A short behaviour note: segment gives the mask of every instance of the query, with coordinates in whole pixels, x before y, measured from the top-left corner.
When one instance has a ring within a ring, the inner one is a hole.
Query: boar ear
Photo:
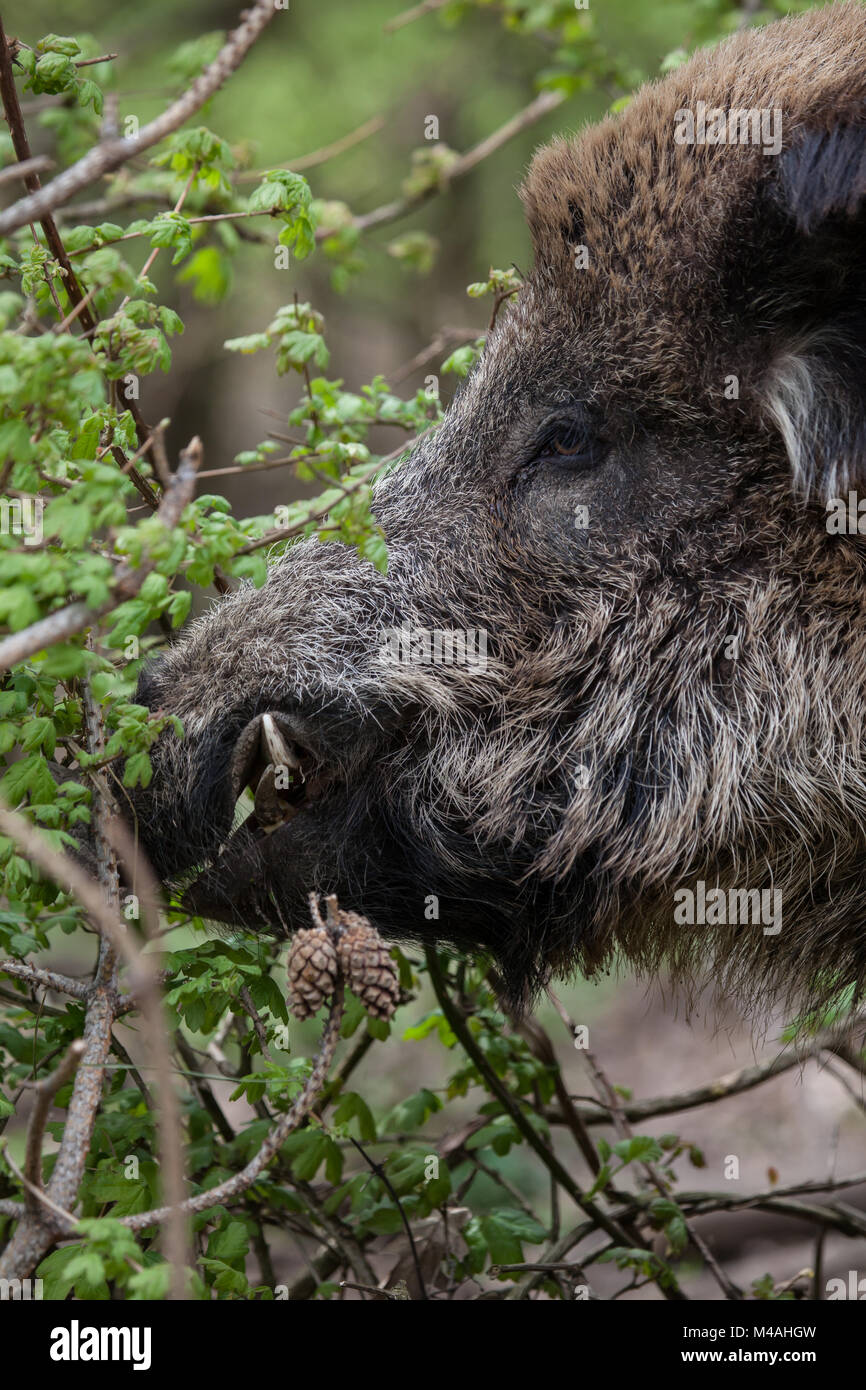
[[[803,130],[798,133],[790,147],[781,154],[779,161],[779,197],[783,207],[793,218],[800,232],[811,235],[833,214],[845,214],[852,219],[866,200],[866,120],[861,124],[843,124],[828,130]]]
[[[851,122],[828,128],[799,130],[780,157],[772,178],[772,201],[783,218],[781,259],[770,272],[771,292],[785,326],[761,390],[767,412],[781,434],[789,456],[795,489],[805,495],[814,490],[825,499],[866,480],[866,123]]]

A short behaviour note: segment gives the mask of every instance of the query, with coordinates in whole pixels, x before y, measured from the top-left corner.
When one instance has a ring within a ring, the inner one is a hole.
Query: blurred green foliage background
[[[784,3],[742,7],[729,0],[663,0],[593,0],[578,17],[586,32],[563,105],[506,143],[448,191],[393,225],[365,234],[358,252],[364,267],[352,278],[350,294],[334,291],[331,268],[321,255],[277,272],[261,246],[245,243],[233,263],[231,291],[217,308],[199,305],[162,256],[153,270],[162,302],[175,304],[186,325],[186,335],[174,342],[171,378],[151,377],[143,385],[142,410],[147,419],[171,416],[170,453],[198,432],[205,442],[208,468],[221,467],[262,438],[270,410],[284,416],[301,391],[297,379],[275,381],[268,361],[231,358],[221,347],[226,338],[254,331],[295,292],[325,314],[332,375],[354,390],[376,372],[395,373],[445,326],[484,328],[489,309],[466,301],[466,284],[485,278],[490,266],[526,265],[530,252],[516,190],[535,148],[556,133],[573,131],[602,115],[617,98],[699,44],[717,39],[743,22],[808,7]],[[450,3],[393,28],[406,9],[400,0],[290,0],[236,73],[200,116],[201,121],[249,158],[251,168],[290,163],[381,117],[381,130],[306,173],[315,198],[342,200],[359,214],[399,196],[414,152],[425,145],[425,119],[437,117],[440,142],[462,153],[517,114],[561,68],[556,26],[575,17],[576,8],[565,0],[548,3]],[[119,117],[153,118],[216,48],[219,36],[237,20],[239,5],[200,0],[180,6],[159,0],[117,6],[101,0],[21,0],[3,11],[7,32],[31,42],[48,31],[93,35],[93,53],[116,52],[106,85],[119,93]],[[263,511],[300,495],[297,480],[283,475],[225,481],[225,495],[243,511]],[[394,239],[422,229],[439,243],[432,267],[423,274],[387,252]],[[40,115],[27,121],[34,149],[50,148],[50,131],[39,132]],[[405,391],[422,383],[429,366],[405,379]],[[393,433],[370,441],[385,451],[395,445]]]

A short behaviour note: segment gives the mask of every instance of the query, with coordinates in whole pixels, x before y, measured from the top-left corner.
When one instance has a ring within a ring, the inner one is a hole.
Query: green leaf
[[[71,57],[77,56],[81,51],[81,47],[79,43],[74,37],[57,35],[50,33],[38,41],[35,47],[38,54],[45,53],[51,51]]]
[[[383,1132],[415,1130],[421,1127],[431,1115],[442,1109],[442,1103],[438,1096],[427,1088],[423,1088],[393,1108],[383,1122]]]
[[[12,459],[18,462],[29,460],[33,455],[34,450],[31,441],[30,431],[24,420],[19,419],[0,422],[0,459]]]
[[[376,1124],[368,1105],[361,1096],[354,1092],[346,1092],[341,1097],[334,1114],[334,1124],[347,1124],[353,1119],[357,1119],[359,1136],[362,1141],[374,1141],[377,1137]]]
[[[152,764],[149,756],[145,751],[131,755],[126,761],[123,776],[123,785],[132,788],[140,784],[144,789],[149,785],[152,777]]]
[[[54,721],[51,717],[43,716],[26,721],[22,726],[20,738],[20,742],[23,749],[28,752],[42,748],[49,757],[53,755],[55,748],[56,737]]]
[[[663,1152],[659,1142],[652,1136],[634,1136],[629,1139],[620,1141],[613,1145],[613,1151],[626,1165],[636,1161],[656,1161],[662,1158]]]
[[[105,1301],[110,1297],[103,1261],[99,1254],[77,1243],[52,1252],[38,1267],[36,1275],[44,1281],[43,1296],[50,1300],[63,1300],[73,1291],[78,1298]]]
[[[11,766],[0,781],[0,799],[14,807],[28,794],[33,802],[50,802],[56,799],[56,786],[42,757],[38,754],[32,754]]]
[[[261,332],[225,341],[223,345],[226,350],[248,354],[256,352],[270,345],[270,335]]]
[[[81,547],[90,537],[94,528],[93,513],[85,501],[80,500],[70,492],[52,500],[45,510],[43,517],[43,530],[45,535],[61,537],[66,547],[73,549]]]
[[[229,1219],[216,1231],[210,1235],[207,1246],[207,1253],[209,1257],[220,1259],[227,1262],[238,1261],[245,1258],[249,1248],[249,1235],[245,1224],[241,1221]]]
[[[491,1262],[495,1264],[522,1263],[524,1258],[522,1246],[523,1242],[538,1244],[545,1240],[546,1233],[543,1227],[525,1213],[516,1208],[501,1208],[480,1218],[480,1232],[489,1251]]]
[[[326,1134],[319,1129],[309,1129],[290,1135],[284,1147],[292,1159],[292,1171],[299,1180],[311,1182],[321,1166],[328,1157],[332,1142]]]

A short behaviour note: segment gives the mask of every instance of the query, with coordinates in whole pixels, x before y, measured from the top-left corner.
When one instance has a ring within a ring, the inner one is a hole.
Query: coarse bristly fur
[[[669,967],[682,979],[709,978],[754,1004],[771,997],[813,1005],[866,982],[866,894],[863,889],[866,800],[866,541],[827,531],[826,499],[864,482],[866,455],[866,9],[848,2],[740,34],[638,92],[624,112],[537,153],[523,190],[535,265],[440,428],[378,486],[374,506],[390,547],[387,577],[341,546],[310,541],[293,548],[259,592],[248,587],[214,606],[141,680],[140,699],[180,715],[187,734],[160,741],[152,786],[134,797],[145,845],[164,879],[201,871],[188,901],[209,917],[282,933],[305,923],[308,891],[333,891],[392,937],[493,952],[513,1003],[527,1000],[551,972],[603,970],[617,953],[640,971]],[[273,711],[322,774],[320,793],[272,835],[230,834],[235,796],[230,766],[240,733],[260,714]],[[781,927],[678,923],[674,895],[697,885],[781,894]],[[746,143],[680,144],[674,136],[679,112],[706,107],[780,110],[781,151]],[[486,631],[487,665],[382,662],[383,632],[398,627]]]

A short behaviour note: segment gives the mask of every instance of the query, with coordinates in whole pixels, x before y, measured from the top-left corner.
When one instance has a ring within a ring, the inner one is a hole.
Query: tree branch
[[[43,1081],[31,1084],[36,1096],[28,1127],[24,1171],[24,1175],[32,1186],[27,1191],[25,1205],[32,1214],[37,1208],[38,1200],[32,1189],[42,1189],[42,1152],[45,1128],[52,1103],[56,1094],[74,1075],[82,1059],[85,1048],[84,1042],[79,1039],[71,1044],[65,1056],[54,1073]]]
[[[365,140],[383,128],[385,121],[381,114],[369,119],[353,131],[331,143],[296,159],[283,161],[279,166],[269,166],[269,170],[276,167],[283,168],[295,173],[300,173],[321,165]],[[270,170],[244,171],[237,178],[238,183],[261,181]]]
[[[353,228],[362,231],[392,223],[432,198],[455,180],[464,176],[515,136],[561,105],[566,98],[562,91],[543,91],[523,109],[484,139],[460,156],[443,176],[442,185],[433,184],[416,194],[408,195],[353,218]],[[316,230],[316,242],[322,242],[333,234],[333,229],[323,226]],[[0,235],[2,235],[2,215],[0,215]]]
[[[0,186],[11,182],[17,178],[23,178],[26,182],[32,174],[45,171],[53,167],[53,162],[48,156],[40,155],[20,160],[16,163],[0,169]]]
[[[339,1041],[344,1003],[344,986],[341,979],[336,986],[319,1050],[314,1059],[312,1069],[303,1090],[288,1111],[283,1114],[266,1137],[257,1153],[243,1169],[218,1185],[183,1201],[182,1210],[188,1213],[204,1211],[244,1192],[255,1182],[284,1142],[310,1110],[324,1082]],[[170,1207],[162,1207],[122,1218],[123,1224],[134,1230],[141,1230],[161,1222],[169,1215]]]
[[[619,1245],[629,1245],[629,1237],[622,1227],[581,1190],[555,1154],[545,1143],[525,1115],[523,1110],[493,1069],[470,1031],[462,1014],[453,1003],[435,951],[427,947],[425,952],[431,981],[441,1008],[452,1030],[489,1089],[501,1103],[526,1141],[558,1183],[577,1205],[591,1216],[594,1224],[602,1229]],[[684,1300],[686,1296],[671,1273],[669,1284],[659,1286],[664,1295],[671,1299]]]
[[[137,135],[103,141],[46,185],[15,203],[0,214],[0,237],[5,237],[20,227],[43,218],[45,214],[66,203],[79,192],[173,133],[203,106],[240,64],[247,53],[276,12],[275,0],[255,0],[214,60],[181,96],[152,121],[143,126]]]
[[[0,831],[16,842],[25,857],[79,899],[101,936],[97,971],[88,998],[81,1057],[60,1146],[46,1196],[46,1205],[56,1210],[54,1219],[45,1211],[25,1214],[0,1260],[0,1278],[26,1277],[54,1243],[63,1228],[57,1225],[56,1209],[67,1214],[76,1202],[101,1094],[105,1063],[111,1047],[111,1030],[120,1002],[115,982],[115,962],[118,955],[129,963],[131,988],[139,997],[152,1051],[159,1056],[159,1045],[153,1042],[164,1025],[155,978],[155,958],[141,953],[106,901],[99,885],[78,864],[51,847],[40,832],[20,813],[0,807]],[[172,1097],[166,1094],[165,1075],[157,1066],[161,1115],[173,1114]],[[176,1204],[166,1210],[178,1210]]]
[[[22,962],[3,960],[0,964],[0,972],[31,983],[40,985],[57,993],[65,993],[84,1002],[89,996],[92,982],[80,980]]]
[[[841,1029],[838,1025],[821,1032],[800,1053],[788,1045],[767,1062],[751,1065],[721,1076],[701,1086],[677,1094],[638,1101],[622,1102],[621,1113],[626,1120],[632,1122],[679,1113],[740,1094],[792,1069],[803,1065],[821,1051],[832,1051],[854,1066],[851,1058],[856,1055],[849,1045],[850,1036],[864,1026],[865,1019],[859,1015]],[[577,1111],[587,1125],[610,1124],[610,1115],[607,1107],[594,1102],[575,1103]],[[548,1110],[546,1117],[551,1124],[566,1124],[564,1115]]]

